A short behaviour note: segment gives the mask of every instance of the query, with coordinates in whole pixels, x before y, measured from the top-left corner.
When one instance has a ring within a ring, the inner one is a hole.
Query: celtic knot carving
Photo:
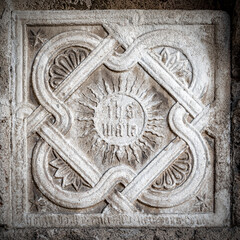
[[[183,203],[196,195],[204,178],[208,159],[208,149],[201,134],[203,126],[198,122],[205,117],[207,109],[200,100],[206,88],[206,82],[196,80],[193,76],[193,67],[189,57],[187,44],[177,42],[179,31],[170,32],[172,41],[167,41],[164,37],[164,30],[158,30],[139,36],[121,55],[114,50],[120,45],[118,41],[110,35],[104,39],[92,33],[78,31],[61,33],[47,42],[38,53],[33,66],[32,78],[34,91],[40,103],[40,107],[28,118],[29,131],[36,131],[42,137],[35,146],[32,163],[34,180],[42,193],[55,203],[65,208],[88,208],[105,201],[109,204],[102,211],[107,214],[113,210],[122,213],[139,211],[136,207],[136,201],[152,207],[172,207]],[[49,165],[56,169],[54,176],[49,171]],[[123,187],[122,192],[115,189],[119,183]],[[50,162],[52,150],[57,158]],[[53,116],[54,122],[48,121],[48,116]],[[61,179],[61,184],[56,184],[55,178]],[[80,186],[86,186],[85,191],[81,190]],[[75,190],[68,190],[71,185]]]

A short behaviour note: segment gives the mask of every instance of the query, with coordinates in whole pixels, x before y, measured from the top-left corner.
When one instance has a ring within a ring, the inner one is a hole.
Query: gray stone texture
[[[162,0],[156,1],[146,0],[138,0],[134,1],[126,0],[118,1],[120,0],[102,0],[20,0],[0,0],[0,92],[1,96],[11,96],[8,80],[11,74],[10,61],[11,48],[8,48],[10,40],[10,25],[11,10],[61,10],[128,9],[184,9],[188,10],[199,9],[222,10],[227,11],[231,18],[232,82],[232,145],[232,212],[232,226],[228,228],[144,228],[130,229],[126,228],[122,229],[118,228],[89,228],[67,229],[37,229],[33,228],[27,229],[11,229],[5,225],[0,225],[0,239],[90,239],[152,239],[156,240],[161,239],[240,239],[240,144],[240,43],[240,5],[239,1],[230,0],[184,0],[180,1],[176,0]],[[4,217],[0,220],[0,224],[12,217],[8,213],[9,201],[7,197],[9,189],[8,186],[11,179],[10,173],[6,171],[1,165],[8,165],[11,147],[9,141],[2,140],[7,138],[10,139],[10,113],[7,109],[11,102],[11,98],[9,102],[0,102],[0,207],[0,216]]]

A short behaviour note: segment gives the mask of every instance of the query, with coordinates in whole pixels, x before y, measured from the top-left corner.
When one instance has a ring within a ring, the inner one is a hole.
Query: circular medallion
[[[96,71],[88,80],[87,79],[68,101],[69,106],[75,114],[74,115],[75,122],[71,131],[71,136],[75,136],[73,144],[77,143],[80,149],[90,156],[100,169],[104,171],[115,165],[123,164],[138,168],[145,163],[158,151],[174,138],[169,128],[167,121],[168,112],[174,103],[174,101],[162,87],[148,75],[138,67],[128,72],[118,73],[113,72],[104,67]]]

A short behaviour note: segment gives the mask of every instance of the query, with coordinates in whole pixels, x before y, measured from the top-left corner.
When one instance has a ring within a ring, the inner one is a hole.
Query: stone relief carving
[[[90,219],[89,214],[99,214],[103,216],[125,215],[135,218],[141,215],[161,216],[161,214],[205,212],[212,213],[214,208],[214,189],[213,185],[214,165],[214,148],[205,136],[213,111],[214,88],[212,81],[214,73],[210,59],[206,53],[212,50],[213,45],[207,46],[204,41],[200,41],[197,30],[188,37],[188,31],[180,27],[152,29],[143,28],[137,20],[132,23],[137,29],[134,37],[131,41],[125,31],[117,33],[119,27],[124,30],[125,26],[118,23],[105,24],[101,30],[93,25],[70,29],[54,26],[53,30],[47,26],[43,27],[48,40],[43,42],[39,32],[28,27],[35,39],[33,46],[40,47],[38,51],[29,53],[30,80],[28,84],[33,101],[29,101],[25,115],[17,114],[26,120],[28,139],[29,166],[31,166],[31,177],[34,182],[29,188],[30,194],[35,188],[42,195],[38,198],[33,195],[28,209],[30,213],[40,210],[43,199],[49,213],[77,213]],[[207,193],[199,194],[203,188],[209,189]]]
[[[32,44],[33,47],[35,48],[39,47],[47,41],[48,40],[44,37],[44,33],[42,29],[38,29],[37,31],[31,30],[30,31],[30,40]]]
[[[42,198],[37,198],[39,197],[34,196],[34,199],[30,200],[31,205],[31,209],[35,208],[37,212],[44,206],[45,206],[45,204]]]
[[[194,205],[198,211],[203,212],[207,212],[209,209],[209,205],[208,205],[209,200],[206,195],[206,192],[205,194],[196,196],[195,203]]]
[[[179,81],[187,87],[189,87],[190,84],[192,80],[192,67],[189,61],[183,53],[182,53],[178,50],[171,47],[164,47],[156,50],[158,51],[160,56],[160,60],[164,65],[168,71],[175,75]]]
[[[50,165],[56,169],[56,170],[53,176],[55,177],[53,178],[59,178],[62,180],[61,183],[62,188],[64,188],[70,185],[74,188],[75,191],[78,191],[82,185],[88,186],[89,188],[89,184],[82,179],[80,175],[77,173],[56,153],[53,154],[57,157],[49,163]]]
[[[110,165],[125,164],[136,167],[146,162],[146,159],[156,151],[164,142],[168,141],[171,136],[170,130],[167,124],[167,116],[169,108],[173,101],[170,96],[145,73],[139,68],[134,69],[137,74],[132,71],[118,74],[111,72],[104,67],[93,76],[68,100],[68,104],[76,113],[74,118],[76,123],[73,127],[71,135],[74,136],[77,129],[79,129],[79,134],[75,137],[81,147],[87,141],[89,146],[86,152],[90,154],[100,169],[104,164],[108,169]]]
[[[70,130],[73,124],[72,109],[68,107],[64,101],[54,93],[51,87],[56,89],[64,80],[69,79],[69,84],[74,81],[78,82],[80,75],[75,73],[75,79],[70,77],[76,68],[80,69],[81,64],[87,56],[87,52],[83,50],[87,48],[83,42],[81,48],[74,51],[70,43],[84,33],[75,31],[71,34],[67,32],[58,35],[48,42],[39,52],[34,62],[32,78],[35,93],[43,109],[51,113],[54,118],[54,124],[42,121],[37,131],[42,138],[36,145],[33,157],[33,178],[40,189],[50,199],[61,206],[71,208],[79,208],[90,207],[108,198],[118,212],[135,211],[134,202],[138,199],[149,206],[160,207],[165,206],[169,207],[183,203],[199,190],[199,186],[205,174],[208,155],[208,149],[198,129],[188,121],[184,120],[187,113],[185,106],[194,117],[205,109],[197,97],[192,97],[177,80],[184,80],[189,88],[192,72],[190,68],[189,60],[183,58],[179,51],[171,51],[172,47],[164,47],[160,53],[160,59],[155,57],[159,49],[153,51],[152,56],[143,49],[142,54],[143,68],[149,72],[154,71],[149,80],[143,72],[140,77],[136,69],[134,73],[129,67],[123,72],[116,78],[107,72],[112,70],[111,64],[107,66],[109,70],[103,69],[95,71],[105,71],[96,83],[75,84],[78,95],[73,102],[69,103],[72,96],[66,96],[68,104],[79,107],[77,120],[83,124],[79,129],[80,134],[77,138],[83,138],[93,151],[97,164],[89,160],[89,149],[86,153],[82,142],[76,149],[73,143],[63,144],[68,139],[64,137]],[[145,188],[160,174],[170,177],[179,186],[178,178],[182,182],[183,190],[172,191],[170,200],[159,193],[156,200],[156,183],[154,189],[155,194]],[[167,113],[163,111],[169,103],[170,97],[162,97],[158,89],[161,83],[156,75],[159,70],[161,78],[171,87],[173,83],[178,84],[178,88],[185,90],[180,96],[170,90],[172,95],[184,100],[188,98],[194,104],[184,101],[182,106],[177,101]],[[161,159],[155,148],[164,136],[170,138],[166,131],[168,124],[173,134],[179,137],[178,142],[167,150],[169,163],[165,167],[164,173],[151,165],[155,164],[160,167],[167,156],[166,152]],[[190,174],[190,178],[184,177],[179,170],[179,162],[174,159],[184,150],[187,145],[190,150],[194,161]],[[62,184],[57,193],[55,185],[46,168],[48,161],[48,154],[52,148],[62,157],[61,162],[52,161],[48,164],[57,168],[54,177],[62,178]],[[71,184],[76,189],[81,184],[92,187],[84,193],[70,193],[71,199],[67,199],[67,191],[64,187]],[[118,183],[124,184],[125,188],[122,192],[112,193],[113,186]],[[140,170],[139,174],[130,166],[137,163],[147,164],[147,166],[136,168]],[[107,39],[106,44],[115,47],[117,43],[114,39]],[[97,36],[90,36],[85,32],[85,42],[91,42],[91,37],[97,39]],[[53,53],[57,55],[49,67],[47,62]],[[45,68],[49,68],[49,85],[45,79]],[[150,156],[153,151],[157,157],[144,162]],[[107,164],[107,168],[99,168],[99,157],[102,164]],[[74,151],[75,161],[72,155],[66,157],[69,153],[69,148]],[[122,62],[116,62],[114,68],[114,72],[117,65],[122,68]],[[143,38],[147,39],[152,36],[151,32],[146,34]],[[142,43],[138,41],[135,48],[141,48]],[[69,42],[69,48],[65,48],[65,41]],[[168,117],[167,124],[160,124]],[[187,179],[191,184],[183,186]],[[81,166],[80,158],[86,167]],[[64,87],[60,93],[65,94]],[[96,156],[99,151],[102,156]],[[63,142],[60,148],[59,142]],[[136,182],[139,177],[141,181]],[[59,140],[54,136],[58,135]]]
[[[54,89],[56,89],[61,82],[86,58],[89,53],[87,50],[88,49],[70,47],[72,48],[65,49],[63,53],[57,55],[57,56],[54,60],[54,61],[49,70],[50,79],[49,80],[50,86]]]

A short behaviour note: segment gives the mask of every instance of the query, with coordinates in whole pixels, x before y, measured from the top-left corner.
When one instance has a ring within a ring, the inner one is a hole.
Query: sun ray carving
[[[109,167],[113,165],[124,164],[130,165],[134,167],[145,163],[152,153],[156,153],[165,137],[164,132],[168,127],[166,122],[167,114],[174,101],[169,103],[169,98],[164,91],[148,74],[141,70],[137,69],[133,71],[118,73],[113,73],[105,68],[95,73],[93,80],[89,79],[87,83],[83,84],[75,96],[71,101],[71,107],[74,107],[76,125],[77,137],[81,149],[87,147],[86,153],[90,155],[94,162],[99,163],[100,167],[104,165]]]

